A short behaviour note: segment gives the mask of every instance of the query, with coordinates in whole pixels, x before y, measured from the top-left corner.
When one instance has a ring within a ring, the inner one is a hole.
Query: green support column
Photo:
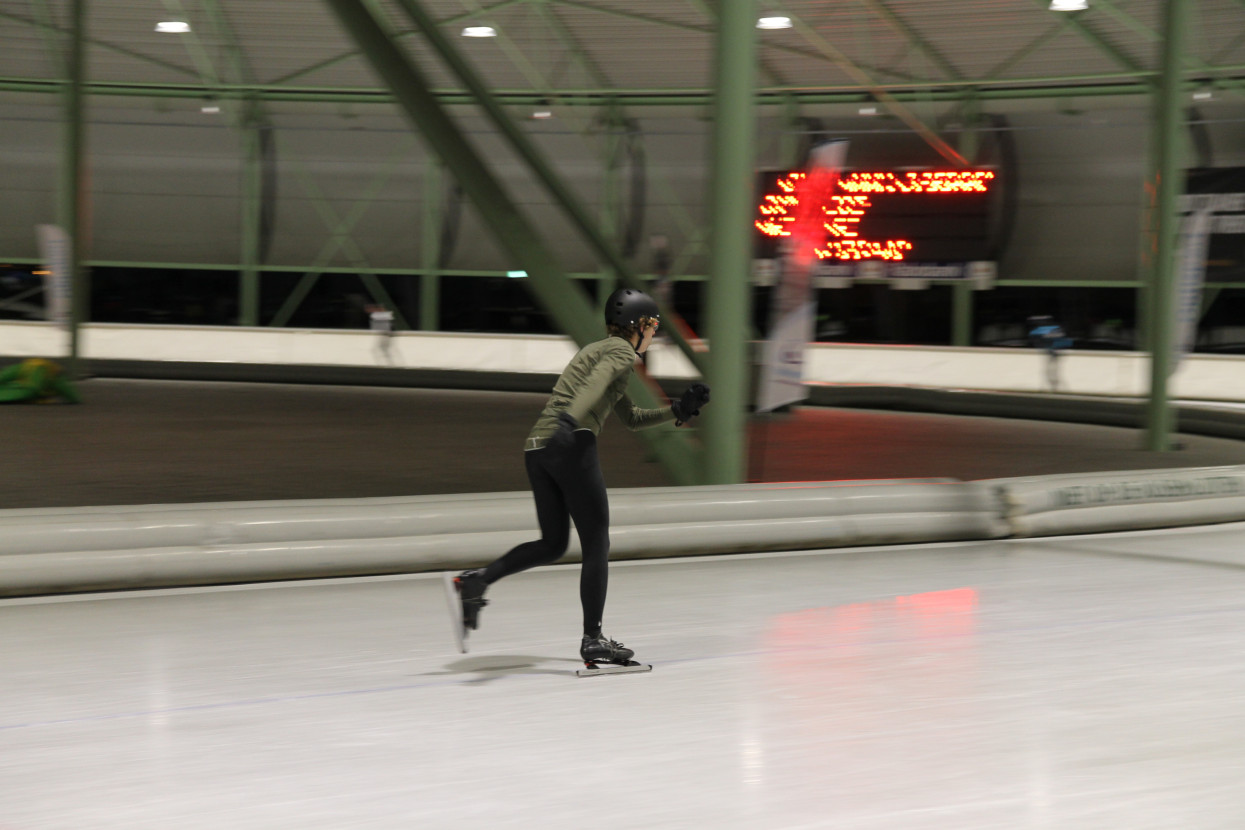
[[[262,182],[260,124],[253,111],[256,105],[251,105],[243,123],[244,161],[242,196],[241,237],[241,275],[238,301],[239,305],[238,324],[242,326],[259,326],[260,262],[260,230],[262,206]]]
[[[715,61],[717,91],[715,99],[711,190],[712,230],[706,330],[712,352],[707,378],[713,390],[714,404],[705,409],[703,431],[706,444],[706,481],[712,485],[743,482],[746,474],[746,438],[749,365],[748,343],[750,290],[749,274],[754,185],[756,22],[756,0],[736,0],[720,3]]]
[[[68,56],[69,82],[65,90],[64,150],[58,211],[60,224],[68,237],[70,246],[69,276],[72,292],[69,326],[70,336],[68,370],[71,377],[81,377],[80,354],[80,327],[90,319],[90,285],[89,272],[83,265],[86,240],[83,222],[87,196],[84,185],[85,120],[83,87],[86,73],[85,58],[86,0],[72,0]]]
[[[1157,259],[1153,272],[1153,286],[1148,303],[1152,321],[1149,337],[1151,357],[1150,389],[1145,448],[1154,451],[1168,451],[1175,418],[1169,400],[1168,381],[1174,366],[1174,293],[1178,223],[1178,199],[1183,183],[1183,161],[1184,157],[1182,59],[1188,13],[1186,0],[1166,0],[1162,65],[1155,130],[1158,150],[1157,192]]]
[[[1138,285],[1135,301],[1135,347],[1137,351],[1150,352],[1152,348],[1150,340],[1154,318],[1151,306],[1157,255],[1157,240],[1158,202],[1156,172],[1159,168],[1159,138],[1156,130],[1152,130],[1147,149],[1147,155],[1143,186],[1145,203],[1142,212],[1141,224],[1142,232],[1139,245],[1137,279]]]
[[[624,129],[615,107],[611,106],[606,122],[602,166],[600,217],[601,226],[609,236],[609,242],[618,244],[618,230],[623,212],[621,203],[620,158],[622,143],[619,131]],[[603,310],[607,299],[617,287],[617,276],[607,262],[602,261],[599,271],[600,276],[596,284],[596,304],[598,309]]]
[[[425,163],[425,178],[423,199],[422,238],[421,252],[423,272],[420,277],[419,329],[426,331],[439,331],[439,274],[437,270],[440,261],[441,205],[442,179],[440,165],[430,154]]]
[[[953,284],[952,335],[952,346],[971,346],[971,341],[973,301],[973,285],[965,279]]]

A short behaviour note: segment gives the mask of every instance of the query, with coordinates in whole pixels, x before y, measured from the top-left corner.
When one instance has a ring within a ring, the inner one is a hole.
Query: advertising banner
[[[1177,252],[1176,299],[1174,306],[1175,326],[1172,343],[1173,351],[1171,366],[1172,373],[1178,368],[1183,357],[1193,350],[1196,341],[1197,325],[1201,315],[1201,300],[1206,271],[1212,223],[1212,210],[1203,207],[1186,216],[1182,222]]]
[[[71,270],[71,242],[63,228],[55,225],[41,224],[36,228],[41,260],[44,264],[44,288],[47,319],[66,329],[70,320],[72,291]]]
[[[804,354],[806,346],[814,337],[815,313],[815,296],[812,287],[814,270],[819,261],[815,249],[826,237],[826,219],[821,205],[829,202],[846,157],[848,141],[832,141],[813,148],[805,174],[797,179],[790,197],[793,210],[789,230],[784,233],[781,264],[771,302],[770,329],[762,352],[756,411],[764,412],[807,398],[803,380]]]
[[[1188,171],[1186,193],[1181,197],[1179,210],[1183,215],[1206,210],[1210,214],[1204,277],[1206,284],[1245,281],[1245,167],[1226,168],[1199,168]]]

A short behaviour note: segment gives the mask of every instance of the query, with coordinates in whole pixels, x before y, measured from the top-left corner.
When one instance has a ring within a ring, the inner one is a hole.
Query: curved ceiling
[[[759,31],[759,86],[763,95],[796,100],[836,95],[961,96],[973,94],[1017,98],[1063,91],[1095,94],[1144,91],[1156,78],[1161,48],[1163,0],[1091,0],[1088,11],[1050,12],[1048,0],[791,0],[780,5],[761,3],[763,13],[789,16],[791,28]],[[275,100],[363,100],[388,98],[383,87],[324,1],[266,2],[259,0],[87,0],[88,74],[91,94],[257,97]],[[702,0],[426,0],[422,4],[499,97],[595,104],[605,100],[683,103],[705,99],[711,93],[715,22],[712,3]],[[34,91],[55,89],[66,76],[64,55],[70,0],[11,0],[0,8],[0,90]],[[1190,21],[1185,66],[1190,78],[1238,95],[1245,90],[1245,0],[1187,0]],[[395,31],[437,88],[450,99],[461,87],[430,53],[402,7],[413,0],[371,0],[385,11]],[[154,30],[163,19],[189,22],[190,33],[168,34]],[[465,25],[494,26],[496,37],[461,37]]]

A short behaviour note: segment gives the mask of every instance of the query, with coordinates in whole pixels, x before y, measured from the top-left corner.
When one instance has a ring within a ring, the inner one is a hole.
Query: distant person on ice
[[[1046,373],[1046,381],[1050,391],[1058,391],[1060,384],[1059,359],[1061,352],[1071,347],[1073,342],[1067,335],[1064,329],[1049,315],[1036,315],[1028,318],[1030,344],[1047,352]]]
[[[622,288],[611,295],[604,308],[608,337],[583,347],[564,369],[525,444],[525,466],[534,496],[541,538],[519,545],[483,569],[467,570],[453,580],[464,623],[460,635],[477,628],[486,588],[504,577],[558,560],[568,548],[570,520],[574,520],[583,552],[580,591],[583,614],[583,634],[580,653],[586,664],[605,663],[629,665],[634,652],[601,633],[608,578],[609,526],[606,488],[598,460],[596,437],[612,408],[628,428],[635,430],[675,421],[677,426],[695,417],[710,398],[710,389],[700,382],[692,385],[668,407],[647,410],[636,407],[624,393],[638,357],[646,352],[660,324],[657,304],[644,292]]]
[[[59,400],[70,403],[80,403],[80,398],[74,388],[63,375],[62,368],[54,362],[42,359],[28,359],[0,371],[0,403],[15,403],[24,402],[51,403]]]

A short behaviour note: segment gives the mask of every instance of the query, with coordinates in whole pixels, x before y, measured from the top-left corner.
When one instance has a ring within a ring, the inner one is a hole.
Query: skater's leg
[[[487,584],[527,569],[555,561],[564,554],[569,542],[569,519],[563,494],[553,475],[548,469],[547,449],[525,452],[525,465],[534,496],[541,538],[517,546],[484,569],[483,578]]]
[[[609,513],[605,482],[600,468],[595,439],[590,433],[582,432],[576,434],[578,462],[573,469],[565,471],[565,479],[560,477],[568,511],[575,524],[583,554],[580,588],[584,631],[586,635],[600,635],[608,585]]]

